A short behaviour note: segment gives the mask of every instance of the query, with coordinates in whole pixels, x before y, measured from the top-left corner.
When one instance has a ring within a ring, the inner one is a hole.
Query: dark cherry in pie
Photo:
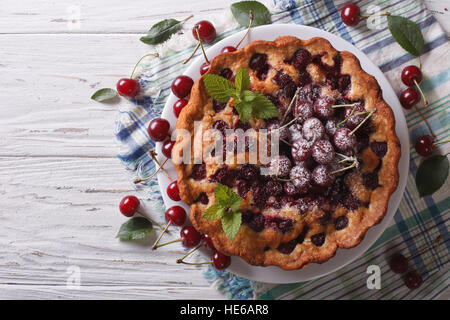
[[[336,51],[327,40],[320,38],[302,40],[287,36],[272,41],[255,41],[236,51],[221,54],[212,60],[208,73],[214,73],[233,81],[238,69],[243,66],[250,74],[251,90],[263,94],[274,103],[278,110],[279,117],[265,120],[251,118],[247,125],[241,122],[231,99],[226,103],[219,103],[209,96],[200,77],[193,87],[188,105],[182,110],[176,128],[193,132],[193,121],[201,121],[204,128],[214,128],[220,131],[228,129],[264,129],[275,130],[284,124],[292,123],[279,132],[281,137],[279,155],[263,166],[270,174],[262,175],[261,166],[254,164],[218,163],[213,150],[201,164],[176,164],[180,194],[183,201],[191,205],[190,218],[196,229],[209,235],[216,249],[228,255],[238,255],[252,265],[275,265],[285,269],[298,269],[310,263],[321,263],[333,257],[338,248],[350,248],[359,244],[369,228],[380,222],[386,213],[388,202],[398,183],[398,163],[400,155],[400,144],[395,132],[395,122],[392,111],[384,101],[377,81],[361,69],[358,59],[352,53]],[[222,229],[221,221],[206,220],[202,216],[206,209],[215,203],[214,190],[218,183],[227,185],[243,198],[241,207],[242,225],[234,241],[227,238]],[[172,152],[172,158],[181,156],[185,144],[192,143],[179,136]],[[233,143],[227,145],[224,140],[224,149],[234,161],[239,154]],[[298,98],[289,112],[289,104],[299,87]],[[211,147],[216,141],[203,139],[203,148]],[[251,150],[247,144],[244,151],[247,160]],[[347,170],[339,171],[352,163],[358,164]],[[368,113],[374,110],[373,116],[364,121]],[[331,108],[337,105],[351,105],[347,107]]]

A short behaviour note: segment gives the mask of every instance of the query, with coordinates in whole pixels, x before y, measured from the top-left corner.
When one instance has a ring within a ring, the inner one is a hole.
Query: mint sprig
[[[221,219],[222,224],[222,228],[228,238],[233,241],[240,229],[242,221],[242,216],[240,209],[242,198],[238,195],[230,188],[225,185],[218,184],[215,190],[215,198],[217,203],[212,205],[203,213],[203,217],[208,220],[216,220]]]
[[[228,80],[220,76],[212,74],[207,74],[203,76],[203,82],[209,94],[216,100],[223,103],[227,102],[230,98],[234,99],[236,109],[243,123],[247,123],[251,117],[261,119],[267,119],[277,117],[278,113],[277,109],[273,103],[263,95],[257,92],[250,91],[250,77],[248,71],[242,66],[237,72],[235,78],[235,84]]]

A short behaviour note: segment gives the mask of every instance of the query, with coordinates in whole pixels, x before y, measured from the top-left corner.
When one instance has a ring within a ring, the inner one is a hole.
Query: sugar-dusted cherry
[[[212,23],[206,20],[204,20],[197,22],[194,26],[193,31],[193,35],[196,40],[199,40],[197,33],[195,29],[198,28],[198,31],[200,35],[201,40],[205,43],[209,44],[213,42],[215,40],[216,36],[216,30]]]
[[[389,262],[389,265],[392,271],[398,274],[402,274],[406,272],[408,268],[408,259],[403,255],[399,253],[397,253],[392,256]]]
[[[218,251],[215,251],[212,256],[212,263],[213,267],[217,270],[223,270],[227,268],[231,263],[231,258],[228,256]]]
[[[401,93],[400,98],[401,105],[406,109],[410,109],[420,101],[420,97],[418,92],[413,88],[407,88]]]
[[[346,152],[344,151],[349,151],[355,147],[357,142],[355,137],[349,129],[345,127],[340,127],[342,128],[337,129],[334,135],[333,140],[336,147],[340,150]]]
[[[132,216],[136,213],[138,209],[140,204],[140,200],[136,197],[132,195],[128,195],[122,199],[119,205],[120,212],[124,215],[128,217]]]
[[[179,190],[177,181],[172,181],[167,188],[167,194],[171,200],[175,201],[179,201],[181,200]]]
[[[151,121],[148,127],[148,133],[151,139],[155,141],[164,141],[167,136],[170,129],[170,124],[166,119],[160,118],[156,118],[152,120]]]
[[[188,104],[188,101],[185,99],[181,98],[176,101],[173,106],[173,110],[176,117],[178,118],[180,114],[182,109]]]
[[[422,136],[421,136],[416,140],[415,149],[419,155],[426,157],[429,156],[433,153],[434,141],[433,137],[429,135],[424,135]]]
[[[178,97],[179,98],[183,98],[189,95],[194,82],[189,76],[183,75],[179,75],[181,76],[176,77],[174,81],[172,82],[171,89],[174,95]]]
[[[353,4],[347,4],[349,5],[345,5],[341,11],[341,18],[344,23],[349,26],[353,26],[357,25],[361,17],[360,13],[360,9],[357,5]]]
[[[118,93],[123,96],[133,98],[139,93],[140,87],[139,82],[136,80],[128,78],[121,78],[117,83],[116,88]]]

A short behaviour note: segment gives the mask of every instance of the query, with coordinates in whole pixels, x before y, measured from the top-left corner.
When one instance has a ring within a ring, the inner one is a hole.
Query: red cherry
[[[400,101],[402,105],[405,109],[410,109],[420,101],[420,97],[417,91],[413,88],[408,88],[402,92],[400,96]]]
[[[406,67],[402,70],[401,77],[403,83],[408,86],[414,86],[415,84],[414,80],[418,83],[420,83],[422,79],[422,73],[420,69],[416,66],[412,65]]]
[[[211,238],[206,234],[202,234],[202,239],[204,242],[206,246],[207,247],[212,250],[216,250],[213,243]]]
[[[178,118],[181,111],[188,103],[188,101],[184,99],[178,99],[174,104],[173,106],[173,110],[176,117]]]
[[[183,245],[188,248],[190,248],[198,245],[201,239],[201,234],[192,226],[186,226],[182,228],[180,232],[180,236],[182,240]]]
[[[421,136],[416,140],[415,149],[419,155],[426,157],[431,155],[433,151],[433,146],[434,140],[432,136],[428,135],[423,135],[425,136]]]
[[[344,23],[349,26],[354,26],[359,23],[360,17],[360,9],[357,5],[351,4],[347,4],[349,5],[344,6],[341,12],[341,18]]]
[[[200,70],[200,74],[202,75],[206,73],[209,69],[210,68],[210,64],[207,62],[205,62],[201,65]]]
[[[209,44],[213,42],[215,40],[216,36],[216,31],[212,23],[206,20],[202,20],[195,24],[195,25],[192,31],[193,35],[196,40],[199,40],[197,34],[194,28],[198,28],[199,33],[202,41],[205,43]]]
[[[181,200],[178,186],[177,181],[173,181],[172,184],[171,182],[167,188],[167,193],[170,199],[174,201],[179,201]]]
[[[399,254],[395,254],[391,259],[389,263],[389,265],[392,271],[398,274],[402,274],[406,272],[408,268],[408,261],[403,255],[398,253]]]
[[[152,120],[151,121],[148,127],[148,133],[151,139],[155,141],[163,141],[166,137],[168,133],[170,128],[170,124],[166,119],[160,118],[156,118]]]
[[[175,141],[171,140],[167,140],[163,143],[162,148],[162,152],[166,158],[171,158],[171,154],[173,147],[175,143]]]
[[[231,258],[228,256],[218,251],[215,251],[212,256],[212,263],[213,265],[216,270],[221,270],[225,269],[229,266],[231,262]]]
[[[119,205],[120,212],[124,215],[128,217],[132,216],[136,213],[138,209],[140,204],[140,200],[136,197],[132,195],[128,195],[122,199]]]
[[[221,53],[233,52],[237,50],[235,47],[231,46],[227,46],[223,48],[222,47]]]
[[[168,222],[170,222],[171,221],[174,225],[179,226],[183,225],[185,223],[186,217],[186,212],[182,207],[178,206],[174,206],[170,208],[165,212],[165,217]]]
[[[407,287],[412,290],[416,289],[420,287],[423,281],[422,276],[415,271],[409,271],[404,277],[404,282]]]
[[[188,76],[182,75],[175,78],[175,79],[172,83],[171,87],[173,94],[179,98],[183,98],[190,94],[191,89],[194,83],[194,81]]]
[[[116,88],[119,94],[126,97],[134,98],[138,93],[140,89],[140,87],[139,82],[133,79],[125,78],[121,78],[117,83]]]

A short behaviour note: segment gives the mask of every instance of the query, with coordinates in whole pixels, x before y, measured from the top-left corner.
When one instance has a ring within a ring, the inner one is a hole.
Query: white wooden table
[[[97,103],[90,100],[91,94],[100,87],[113,87],[119,78],[128,75],[140,56],[148,52],[149,48],[138,40],[152,24],[164,18],[183,18],[192,13],[196,14],[190,23],[207,18],[213,12],[229,8],[230,1],[190,0],[135,0],[131,1],[115,0],[0,0],[0,270],[0,299],[39,298],[75,298],[79,299],[110,298],[166,299],[197,298],[225,298],[218,291],[210,287],[202,276],[205,267],[183,266],[174,263],[184,252],[179,244],[151,253],[149,244],[132,244],[118,241],[115,236],[120,225],[126,219],[118,213],[118,203],[124,195],[135,193],[134,185],[115,155],[117,151],[113,135],[117,106]],[[80,270],[81,285],[78,289],[66,284],[75,270]]]

